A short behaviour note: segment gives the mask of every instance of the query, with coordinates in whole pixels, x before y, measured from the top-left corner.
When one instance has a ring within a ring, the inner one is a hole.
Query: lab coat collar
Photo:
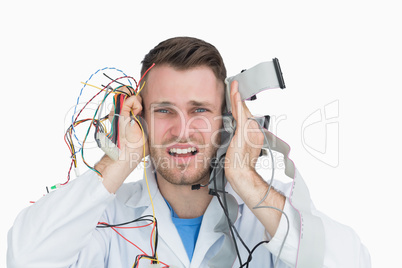
[[[137,209],[142,207],[145,208],[141,216],[152,215],[153,211],[150,196],[151,195],[155,211],[155,216],[158,222],[158,227],[159,243],[166,243],[171,250],[170,254],[175,254],[185,267],[190,267],[190,261],[183,244],[179,242],[181,239],[179,234],[175,226],[172,221],[170,210],[159,190],[155,176],[155,170],[150,160],[145,170],[145,171],[143,180],[139,184],[141,189],[135,189],[125,203],[128,206]],[[163,262],[163,256],[159,255],[159,256]],[[149,187],[149,194],[148,192],[147,182]]]
[[[148,162],[144,169],[143,181],[142,179],[140,183],[141,188],[138,193],[132,194],[131,196],[125,203],[127,206],[135,208],[146,207],[151,206],[150,194],[153,200],[159,191],[155,177],[155,170],[150,159]],[[149,194],[148,191],[147,182],[149,187]]]
[[[239,206],[244,204],[244,201],[239,197],[241,196],[238,196],[236,192],[235,192],[230,184],[231,183],[227,183],[225,187],[225,190],[234,197],[237,202]]]
[[[162,243],[162,241],[166,244],[169,249],[171,249],[170,254],[174,254],[182,263],[186,267],[190,267],[190,261],[188,257],[187,253],[182,242],[180,244],[181,238],[173,222],[171,217],[171,213],[165,200],[158,190],[153,197],[153,201],[155,212],[155,216],[158,222],[158,229],[159,243]],[[152,207],[150,204],[143,213],[142,215],[148,215],[152,214]],[[163,260],[163,255],[159,254],[162,262]],[[149,200],[148,194],[145,195],[147,196]]]
[[[214,256],[208,257],[210,262],[210,259],[218,255],[219,255],[219,259],[231,262],[230,261],[231,255],[233,256],[230,252],[230,246],[233,242],[231,237],[229,237],[229,229],[222,231],[222,220],[225,218],[224,213],[220,205],[216,196],[214,196],[209,205],[204,215],[195,249],[192,261],[191,263],[191,267],[200,267],[203,260],[208,252],[214,245],[218,240],[222,239],[222,244],[214,249]],[[240,217],[239,212],[237,215],[237,221]],[[219,267],[219,265],[217,266],[212,265],[212,267]],[[224,225],[226,228],[227,224]]]

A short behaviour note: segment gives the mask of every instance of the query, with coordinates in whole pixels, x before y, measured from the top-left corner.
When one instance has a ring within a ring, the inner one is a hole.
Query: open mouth
[[[190,147],[186,148],[170,148],[168,151],[169,155],[177,157],[185,157],[192,156],[198,153],[198,151],[196,147]]]

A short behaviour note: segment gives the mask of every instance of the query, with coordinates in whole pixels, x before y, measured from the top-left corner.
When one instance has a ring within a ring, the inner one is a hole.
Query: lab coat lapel
[[[233,255],[230,251],[232,250],[233,244],[232,238],[228,236],[229,228],[228,230],[226,219],[224,223],[222,220],[225,216],[223,210],[219,204],[218,200],[215,196],[212,200],[205,213],[203,219],[191,264],[191,267],[200,267],[201,264],[209,250],[214,247],[214,245],[219,239],[223,239],[222,245],[221,245],[213,250],[213,256],[207,256],[208,260],[216,256],[221,256],[226,263],[230,263],[230,267],[236,259],[235,255],[233,260]],[[241,217],[238,213],[236,221]],[[215,267],[213,263],[211,267]],[[236,203],[235,199],[232,200]],[[238,207],[237,203],[236,205],[237,209]],[[223,232],[222,229],[226,229]]]
[[[181,238],[172,220],[170,210],[161,194],[158,194],[155,201],[156,202],[156,214],[158,221],[159,239],[164,241],[167,245],[171,252],[175,254],[179,260],[183,263],[185,267],[189,267],[190,263],[187,253],[181,240]]]
[[[153,201],[155,209],[155,216],[157,220],[158,232],[158,249],[158,255],[161,261],[164,261],[164,257],[167,254],[171,255],[174,254],[182,263],[185,267],[189,267],[190,263],[187,254],[183,245],[179,234],[175,226],[172,221],[170,211],[165,201],[160,193],[158,191],[153,198]],[[142,215],[152,215],[152,207],[150,204],[145,210]],[[171,256],[168,257],[171,259]]]
[[[167,248],[159,253],[160,260],[163,261],[163,254],[174,254],[182,262],[185,267],[189,267],[190,262],[177,230],[171,219],[171,213],[165,201],[158,188],[154,173],[155,172],[151,164],[146,170],[149,189],[151,194],[158,226],[158,248],[160,249],[164,248],[161,243],[165,243]],[[126,204],[137,208],[142,207],[146,207],[141,216],[148,215],[152,215],[153,211],[151,202],[149,196],[145,175],[142,184],[141,197],[132,197]]]

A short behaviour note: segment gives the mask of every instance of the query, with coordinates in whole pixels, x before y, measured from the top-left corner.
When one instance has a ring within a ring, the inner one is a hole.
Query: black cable
[[[118,139],[118,134],[119,130],[118,126],[119,118],[115,118],[118,117],[120,114],[120,95],[116,95],[114,98],[115,100],[115,104],[114,117],[112,122],[113,124],[113,136],[111,137],[111,141],[115,144],[117,145]]]
[[[249,251],[249,256],[245,264],[243,264],[244,265],[239,268],[245,267],[243,266],[246,265],[247,268],[249,267],[249,263],[250,263],[252,259],[252,255],[255,250],[261,245],[265,243],[269,243],[269,241],[262,241],[260,242],[256,245],[254,247],[251,251],[250,253]]]
[[[122,83],[114,79],[113,79],[106,74],[104,73],[102,74],[112,81],[121,85],[121,86],[125,86],[126,85]],[[131,91],[130,92],[131,94]]]
[[[157,222],[156,218],[153,217],[153,218],[155,221],[155,243],[154,256],[153,256],[157,261],[156,255],[158,243],[158,233]]]
[[[133,265],[133,268],[137,268],[139,265],[139,261],[142,259],[140,258],[144,258],[151,259],[153,263],[155,262],[156,264],[157,260],[155,257],[146,255],[137,255],[135,259],[135,261]]]
[[[236,254],[239,260],[240,266],[243,266],[237,243],[233,230],[235,230],[237,236],[244,246],[248,249],[244,242],[239,235],[237,230],[234,226],[230,219],[229,214],[227,209],[226,194],[225,189],[221,190],[218,189],[216,179],[216,178],[217,173],[213,179],[214,188],[214,192],[211,188],[210,190],[210,194],[217,196],[218,201],[226,217],[229,226],[229,230],[231,234],[234,244],[236,252]],[[224,206],[220,197],[219,193],[222,193],[224,196],[224,198],[226,206]],[[222,186],[225,187],[224,176],[224,174],[222,174]],[[221,156],[221,160],[224,160],[225,154]],[[208,184],[212,183],[210,181]]]
[[[219,194],[217,194],[217,198],[222,208],[227,219],[229,225],[229,229],[233,240],[234,241],[236,253],[238,257],[240,265],[241,266],[243,265],[242,262],[238,247],[237,245],[236,238],[233,232],[232,226],[230,221],[229,216],[226,209],[225,209],[223,204],[220,198]]]
[[[99,223],[102,224],[95,227],[98,228],[106,228],[117,227],[130,224],[133,223],[143,221],[148,221],[153,222],[153,216],[151,215],[144,215],[134,220],[122,223],[117,224],[113,224]],[[156,217],[155,220],[156,222]]]
[[[222,208],[227,219],[229,226],[230,231],[234,242],[237,255],[238,256],[240,265],[239,268],[246,267],[248,268],[251,261],[253,252],[261,245],[265,243],[268,243],[270,241],[262,241],[255,245],[251,251],[250,250],[247,246],[246,244],[241,237],[233,223],[231,221],[228,212],[227,208],[226,193],[224,190],[218,190],[217,187],[216,180],[214,177],[214,187],[216,192],[215,195],[216,195],[220,205]],[[235,232],[237,237],[245,248],[248,251],[249,255],[246,262],[243,264],[241,260],[236,241],[236,239],[233,232]],[[222,201],[218,192],[221,192],[223,196],[224,202],[223,204]],[[222,185],[226,184],[225,183],[224,180],[224,176],[222,176]],[[287,215],[282,211],[281,211],[286,217],[287,219]],[[256,206],[255,208],[262,208],[264,207],[260,207]],[[276,267],[277,262],[274,266]],[[271,207],[274,209],[279,209]],[[282,245],[281,249],[284,246]],[[272,185],[272,181],[271,179],[271,183]],[[286,236],[287,238],[287,233]]]
[[[251,261],[253,252],[261,245],[265,243],[268,243],[270,241],[262,241],[255,245],[251,251],[249,249],[241,237],[233,223],[231,221],[229,217],[228,212],[221,200],[219,194],[216,194],[217,196],[218,201],[222,208],[229,224],[229,226],[233,240],[234,240],[235,246],[236,251],[239,258],[240,265],[239,268],[246,267],[248,268]],[[246,249],[248,251],[249,255],[246,262],[242,263],[238,249],[235,237],[233,233],[233,229],[236,234],[236,235],[242,244]],[[222,191],[218,191],[223,193],[224,197],[225,196],[226,192]],[[216,189],[216,183],[214,179],[214,185]]]
[[[247,251],[249,254],[250,252],[250,251],[246,244],[241,237],[236,228],[234,225],[235,224],[231,222],[230,218],[228,218],[228,221],[233,229],[235,231],[236,235],[240,241]],[[226,193],[224,190],[223,194],[224,200],[224,204],[227,209]],[[224,180],[224,176],[222,176],[222,182],[223,186],[225,182]]]
[[[116,90],[115,92],[119,92],[127,94],[129,96],[134,95],[134,92],[130,89],[134,89],[132,87],[124,84],[115,79],[113,79],[107,75],[108,74],[103,73],[104,77],[105,75],[106,77],[114,82],[115,82],[121,85],[122,86],[124,86],[129,90],[130,94],[128,94],[125,92]],[[134,79],[133,79],[136,85],[137,88],[138,86],[137,81]]]
[[[137,255],[135,261],[133,265],[133,267],[138,267],[140,259],[144,257],[145,257],[152,260],[153,261],[157,262],[158,260],[156,256],[158,243],[158,229],[156,217],[155,219],[153,215],[145,215],[133,220],[122,223],[116,224],[98,223],[99,225],[95,227],[98,228],[110,228],[117,227],[137,222],[144,221],[155,222],[155,239],[154,252],[153,256],[143,255]]]

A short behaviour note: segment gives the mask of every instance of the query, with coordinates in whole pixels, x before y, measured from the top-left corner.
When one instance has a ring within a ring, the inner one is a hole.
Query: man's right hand
[[[106,155],[104,155],[100,161],[95,165],[95,169],[101,173],[103,178],[103,184],[110,193],[115,193],[128,176],[148,153],[148,143],[146,135],[143,132],[137,121],[130,117],[131,113],[135,116],[140,116],[142,113],[142,100],[140,96],[132,95],[125,100],[118,119],[119,121],[119,132],[120,152],[119,159],[115,161]],[[113,118],[114,114],[113,109],[108,118]],[[145,132],[145,126],[143,126],[144,130]]]

